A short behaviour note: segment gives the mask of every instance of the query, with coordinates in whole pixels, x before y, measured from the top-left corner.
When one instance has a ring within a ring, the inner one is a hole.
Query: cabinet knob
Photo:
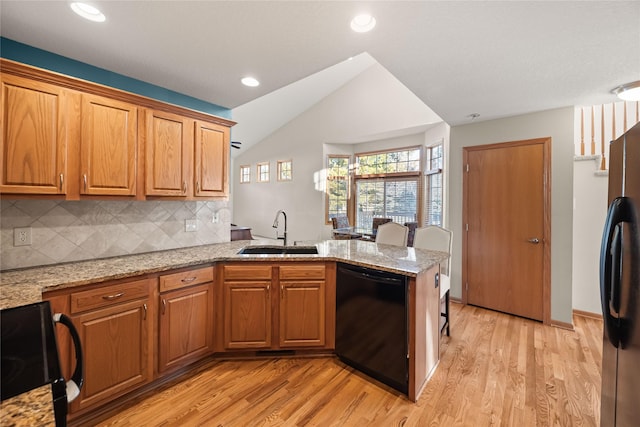
[[[63,188],[64,180],[64,176],[61,172],[60,177],[60,189],[62,192]]]
[[[84,191],[86,192],[87,190],[87,174],[83,174]]]
[[[187,185],[186,181],[183,181],[183,193],[186,194],[187,190]]]

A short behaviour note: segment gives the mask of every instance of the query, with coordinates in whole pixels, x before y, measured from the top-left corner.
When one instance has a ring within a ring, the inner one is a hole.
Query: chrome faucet
[[[286,213],[282,210],[278,210],[274,221],[272,227],[276,229],[276,238],[279,240],[284,240],[284,246],[287,246],[287,218]],[[284,233],[283,237],[279,237],[277,234],[277,230],[278,226],[279,226],[278,219],[280,214],[282,214],[284,218]]]

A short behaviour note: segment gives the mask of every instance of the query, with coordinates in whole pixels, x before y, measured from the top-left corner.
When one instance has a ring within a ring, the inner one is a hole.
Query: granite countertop
[[[329,260],[344,262],[412,276],[428,269],[447,258],[448,254],[443,252],[422,250],[413,248],[379,244],[357,240],[327,240],[314,243],[318,250],[318,255],[300,254],[239,255],[238,251],[245,246],[266,244],[264,240],[237,241],[95,260],[61,264],[0,272],[0,309],[41,301],[43,292],[96,283],[210,263],[236,261],[296,261]]]
[[[242,248],[249,245],[263,245],[268,242],[258,240],[239,241],[103,259],[38,267],[0,272],[0,309],[41,301],[43,292],[102,282],[110,280],[161,272],[181,268],[216,262],[243,261],[338,261],[411,276],[415,276],[449,257],[447,253],[381,244],[357,240],[331,240],[316,242],[304,242],[305,246],[313,244],[318,248],[318,254],[252,255],[237,253]],[[7,426],[37,425],[42,426],[54,425],[50,386],[44,386],[1,403],[0,410],[0,425]]]

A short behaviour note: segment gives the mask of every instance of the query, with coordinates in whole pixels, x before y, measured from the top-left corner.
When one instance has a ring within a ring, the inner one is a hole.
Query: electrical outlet
[[[214,212],[213,215],[212,219],[212,223],[219,223],[219,214],[218,212]]]
[[[185,231],[188,232],[193,232],[197,231],[197,220],[193,219],[186,219],[185,222]]]
[[[28,246],[32,244],[32,233],[31,227],[24,227],[22,228],[14,228],[14,246]]]

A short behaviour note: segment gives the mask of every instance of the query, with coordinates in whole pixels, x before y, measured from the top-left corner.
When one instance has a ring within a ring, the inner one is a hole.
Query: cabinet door
[[[226,349],[242,349],[269,348],[271,344],[272,331],[271,312],[271,281],[250,281],[245,282],[224,282],[224,341]]]
[[[198,121],[196,122],[195,139],[195,191],[193,195],[203,197],[227,197],[229,190],[229,148],[230,144],[228,127]]]
[[[1,173],[0,192],[5,193],[40,194],[66,194],[66,154],[67,150],[66,113],[66,92],[59,87],[9,75],[2,75],[2,82],[0,122],[2,130],[1,139]]]
[[[81,315],[73,316],[74,323],[79,333],[83,348],[84,357],[85,382],[79,398],[71,404],[74,411],[111,400],[151,380],[152,370],[153,350],[151,328],[151,316],[148,312],[149,308],[149,299],[143,299],[88,312]]]
[[[326,310],[325,297],[325,281],[281,281],[280,286],[280,300],[279,343],[280,347],[292,347],[325,346],[325,314]]]
[[[146,194],[157,196],[186,196],[191,185],[190,172],[190,160],[193,149],[193,121],[174,114],[152,111],[146,111],[146,160],[145,164],[146,174]]]
[[[213,347],[213,296],[212,283],[169,292],[160,296],[159,370],[163,372],[171,368],[182,366],[188,362],[199,358],[211,352]]]
[[[134,105],[98,96],[84,94],[82,98],[82,130],[81,153],[81,194],[92,195],[122,195],[126,196],[135,195],[136,190],[137,128],[137,109]]]

